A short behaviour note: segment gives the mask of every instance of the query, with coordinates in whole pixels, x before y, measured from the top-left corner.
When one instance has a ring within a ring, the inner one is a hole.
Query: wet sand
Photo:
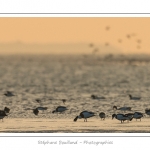
[[[0,132],[3,133],[149,133],[150,131],[150,118],[144,118],[140,121],[138,120],[137,122],[134,118],[131,122],[127,123],[129,122],[120,123],[120,121],[116,120],[111,120],[111,118],[108,118],[104,121],[94,118],[89,119],[88,122],[84,122],[82,118],[76,122],[72,122],[74,121],[70,119],[44,119],[40,118],[34,119],[26,119],[18,118],[16,119],[5,119],[4,122],[0,122]]]

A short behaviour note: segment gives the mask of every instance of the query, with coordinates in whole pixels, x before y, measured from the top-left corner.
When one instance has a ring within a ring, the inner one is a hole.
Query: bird
[[[84,118],[84,122],[87,122],[87,118],[89,118],[95,116],[95,113],[94,112],[86,111],[82,111],[78,117],[77,115],[74,119],[74,122],[76,122],[78,118],[80,118],[78,119]]]
[[[126,115],[122,114],[113,114],[112,117],[112,119],[115,118],[118,120],[122,121],[120,122],[122,123],[126,120],[130,120],[131,122],[132,119]]]
[[[10,109],[7,107],[5,107],[4,110],[7,114],[8,113],[10,112]]]
[[[53,111],[52,112],[52,113],[56,113],[60,112],[61,113],[67,110],[69,110],[64,106],[59,106]]]
[[[145,109],[145,113],[150,116],[150,109]]]
[[[39,112],[37,108],[35,109],[33,109],[33,113],[36,115],[38,115]]]
[[[47,110],[47,107],[38,107],[34,109],[32,109],[34,114],[37,115],[38,115],[39,111],[40,110],[45,111],[43,110]]]
[[[47,107],[37,107],[36,109],[40,110],[44,110],[42,111],[47,110]]]
[[[117,108],[117,106],[113,106],[113,110],[117,110],[126,111],[131,111],[132,108],[130,107],[123,107]]]
[[[140,97],[133,97],[130,93],[129,96],[130,100],[140,100],[142,98]]]
[[[109,25],[108,27],[107,25],[105,29],[108,31],[110,29]]]
[[[99,113],[99,117],[101,118],[101,121],[103,119],[104,121],[106,116],[104,112],[100,112],[102,113]]]
[[[36,99],[36,100],[39,104],[41,101],[40,99]]]
[[[0,120],[1,118],[3,123],[3,119],[6,115],[7,117],[7,115],[4,110],[0,110]]]
[[[133,117],[134,114],[132,113],[128,113],[124,115],[128,116],[126,117],[129,117],[130,121],[132,121]],[[129,120],[128,121],[129,123]]]
[[[62,99],[62,101],[65,105],[66,100],[67,99]]]
[[[105,99],[105,97],[100,97],[96,95],[91,95],[91,98],[94,99]]]
[[[12,92],[8,91],[5,92],[7,93],[4,93],[5,96],[10,97],[15,96]]]
[[[143,113],[139,112],[135,112],[133,115],[133,118],[135,118],[137,122],[137,119],[140,119],[140,122],[142,117],[143,117]]]

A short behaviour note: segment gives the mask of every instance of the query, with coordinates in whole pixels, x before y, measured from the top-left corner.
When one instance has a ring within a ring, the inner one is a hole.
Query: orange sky
[[[61,44],[68,43],[94,43],[98,48],[100,44],[101,45],[105,45],[106,42],[113,46],[122,50],[123,52],[128,53],[134,52],[141,53],[150,53],[149,48],[150,48],[150,44],[149,40],[150,36],[150,18],[96,18],[92,17],[82,18],[28,18],[21,18],[0,18],[0,43],[20,42],[27,43],[39,43],[43,44],[48,43],[63,43]],[[106,30],[106,26],[110,26],[110,30]],[[141,43],[137,44],[137,40],[141,40]],[[130,38],[127,38],[128,33],[130,36]],[[121,39],[121,43],[118,42],[119,39]]]

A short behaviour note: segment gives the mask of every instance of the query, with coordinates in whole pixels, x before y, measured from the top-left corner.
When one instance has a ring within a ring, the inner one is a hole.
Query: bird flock
[[[131,113],[132,109],[131,107],[122,107],[118,108],[117,106],[113,106],[112,108],[114,111],[115,112],[119,110],[120,111],[125,112],[123,113],[116,113],[112,114],[112,121],[114,118],[118,120],[122,123],[125,121],[130,122],[128,121],[132,121],[132,119],[140,120],[141,122],[141,118],[146,114],[150,116],[150,109],[146,108],[145,111],[145,113],[137,112],[135,112]],[[87,118],[90,118],[96,116],[96,113],[91,111],[83,110],[85,111],[80,112],[78,116],[77,116],[72,120],[75,122],[79,119],[84,119],[84,122],[87,122]],[[59,106],[54,110],[52,111],[53,115],[55,112],[58,116],[58,114],[63,114],[65,111],[70,110],[65,106]],[[5,107],[4,110],[0,110],[0,120],[1,118],[3,123],[3,118],[7,116],[7,118],[10,112],[10,109],[7,107]],[[39,113],[39,111],[43,111],[43,112],[49,108],[47,107],[41,107],[42,106],[32,109],[34,115],[38,115]],[[102,96],[98,96],[93,94],[91,95],[91,99],[95,99],[100,100],[100,99],[104,99],[106,98]],[[3,94],[8,97],[17,96],[12,93],[13,92],[7,91]],[[106,116],[105,112],[100,112],[98,116],[102,119],[100,120],[105,120]],[[128,95],[130,100],[134,100],[136,101],[141,99],[141,97],[134,97],[130,94]],[[65,99],[61,99],[64,105],[65,104],[67,100]],[[39,103],[42,101],[39,99],[35,99],[36,102]],[[126,111],[130,111],[130,113],[125,113]]]

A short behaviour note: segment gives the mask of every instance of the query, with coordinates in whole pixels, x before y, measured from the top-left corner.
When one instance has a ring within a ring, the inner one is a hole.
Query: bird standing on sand
[[[80,113],[80,115],[75,117],[74,122],[76,122],[78,118],[80,118],[78,119],[84,118],[84,122],[87,122],[87,118],[89,118],[95,116],[95,113],[93,112],[88,111],[84,111]]]
[[[130,93],[129,96],[130,100],[140,100],[142,98],[140,97],[133,97]]]
[[[117,106],[113,106],[113,110],[117,110],[126,111],[131,111],[131,107],[123,107],[117,108]]]
[[[36,99],[36,102],[41,103],[41,100],[40,99]]]
[[[126,120],[130,120],[131,122],[132,118],[128,117],[127,115],[121,114],[113,114],[112,117],[112,119],[115,118],[118,120],[122,121],[120,122],[122,123]]]
[[[150,109],[145,109],[145,113],[150,116]]]
[[[102,120],[103,119],[104,121],[106,116],[104,112],[101,112],[99,115],[99,116],[101,119]]]
[[[33,108],[33,112],[36,116],[37,114],[38,116],[39,110],[45,111],[43,110],[47,110],[47,107],[38,107],[34,109]]]
[[[5,107],[4,110],[7,114],[8,113],[10,112],[10,109],[7,107]]]
[[[61,113],[67,110],[69,110],[64,106],[59,106],[53,111],[52,112],[52,113],[56,113],[60,112]]]
[[[96,95],[91,95],[91,98],[94,99],[105,99],[105,97],[100,97]]]
[[[36,115],[38,115],[39,112],[37,108],[35,109],[33,109],[33,113]]]
[[[139,112],[135,112],[133,115],[133,118],[135,118],[137,122],[137,119],[140,119],[140,122],[142,117],[143,117],[143,113]]]
[[[63,104],[65,104],[66,100],[67,99],[62,99]]]
[[[15,96],[12,92],[8,91],[5,92],[7,93],[4,93],[5,96],[10,97]]]

